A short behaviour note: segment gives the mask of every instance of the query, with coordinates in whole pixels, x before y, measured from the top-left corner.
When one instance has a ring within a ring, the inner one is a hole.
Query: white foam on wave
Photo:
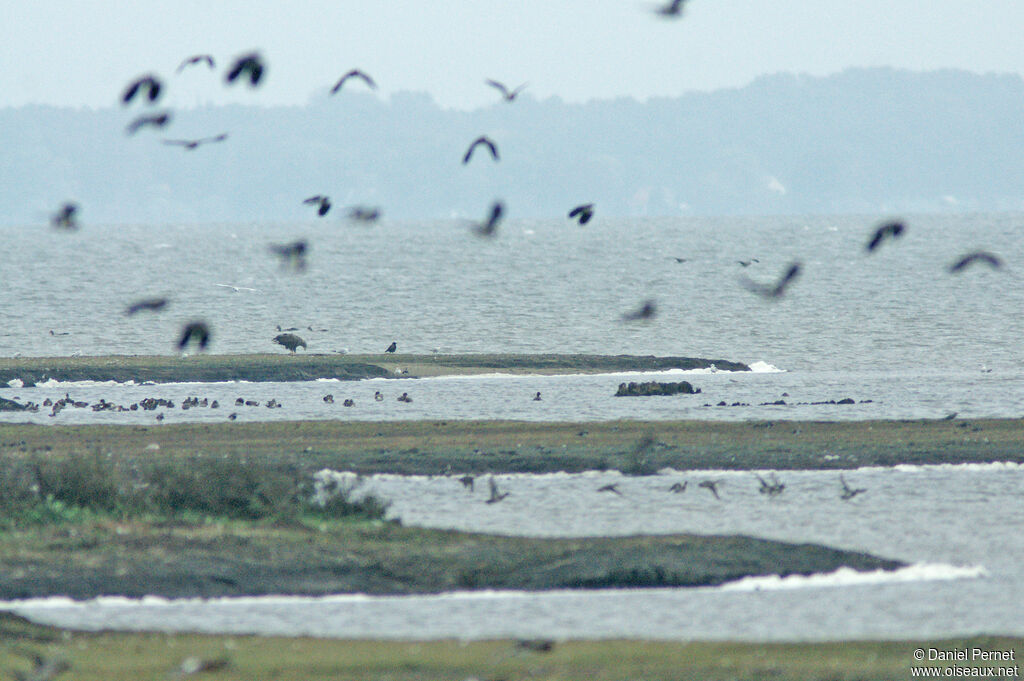
[[[105,381],[94,381],[90,380],[80,381],[60,381],[52,378],[36,383],[36,387],[45,388],[66,388],[113,387],[131,387],[140,385],[133,380],[129,380],[125,382],[121,382],[113,380]]]
[[[840,568],[833,572],[808,575],[793,575],[785,576],[773,575],[748,577],[716,587],[722,591],[752,591],[836,587],[931,581],[944,581],[985,577],[989,574],[983,566],[959,566],[931,563],[918,563],[894,570],[859,571],[846,567]]]
[[[786,370],[778,368],[773,365],[763,361],[756,361],[749,364],[751,372],[756,373],[784,373]]]

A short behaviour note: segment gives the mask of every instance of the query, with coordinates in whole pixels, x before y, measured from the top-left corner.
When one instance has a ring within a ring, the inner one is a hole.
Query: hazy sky
[[[356,66],[370,73],[380,84],[382,97],[401,90],[427,91],[444,107],[472,108],[493,102],[496,94],[482,83],[486,77],[529,86],[527,92],[540,99],[555,95],[569,101],[630,96],[638,98],[745,85],[758,75],[786,71],[823,75],[854,66],[887,65],[918,70],[951,67],[974,71],[1024,73],[1020,33],[1024,23],[1024,0],[689,0],[679,20],[666,20],[654,14],[655,0],[293,0],[0,0],[0,107],[33,103],[98,106],[115,104],[127,81],[150,70],[169,79],[169,105],[233,102],[298,105],[323,96],[341,74]],[[269,65],[265,85],[257,90],[222,87],[223,68],[236,54],[259,49]],[[196,66],[175,77],[174,70],[185,56],[209,52],[219,61],[216,75]]]

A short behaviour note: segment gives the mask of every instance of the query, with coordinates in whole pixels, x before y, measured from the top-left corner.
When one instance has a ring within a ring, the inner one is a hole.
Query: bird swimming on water
[[[502,83],[493,79],[489,79],[484,82],[492,87],[500,91],[504,100],[510,102],[514,101],[517,97],[527,85],[526,83],[521,84],[513,90],[510,90]]]
[[[213,57],[207,54],[201,54],[199,55],[192,56],[183,60],[176,70],[176,73],[180,73],[189,66],[201,63],[206,63],[209,68],[211,69],[215,68],[215,63]]]
[[[492,205],[488,218],[484,222],[473,224],[473,232],[479,236],[486,237],[493,237],[502,218],[504,213],[504,204],[500,201],[495,201]]]
[[[249,81],[251,87],[256,87],[264,75],[265,67],[261,55],[257,52],[253,52],[238,57],[226,75],[226,81],[229,85],[245,73],[248,77]]]
[[[486,136],[480,136],[471,143],[464,156],[462,162],[463,165],[468,164],[476,148],[481,145],[485,146],[490,152],[494,161],[500,161],[499,154],[496,144]]]
[[[137,117],[126,126],[126,134],[133,135],[142,127],[149,126],[156,128],[163,128],[170,122],[171,116],[170,112],[165,111],[157,114],[145,115]]]
[[[373,79],[366,73],[358,69],[353,69],[342,76],[331,89],[330,94],[333,95],[340,91],[345,83],[352,78],[357,78],[363,80],[370,89],[377,89],[377,85]]]
[[[145,90],[146,97],[150,103],[154,103],[160,96],[162,88],[160,81],[154,76],[150,74],[141,77],[130,83],[122,95],[122,104],[127,105],[134,99],[136,95]]]
[[[191,322],[184,327],[180,338],[177,344],[177,348],[183,352],[189,344],[193,342],[197,344],[199,350],[205,350],[209,345],[211,334],[209,327],[203,322]]]
[[[162,144],[173,146],[180,146],[187,151],[193,150],[205,144],[221,142],[227,139],[228,135],[226,132],[215,136],[195,139],[167,139],[161,140]]]
[[[886,239],[894,240],[902,236],[905,230],[905,226],[900,222],[894,221],[881,224],[875,231],[866,246],[867,252],[872,252],[878,248],[882,243]]]
[[[631,321],[646,320],[654,318],[657,314],[656,302],[652,299],[644,301],[644,302],[639,309],[633,312],[627,313],[622,316],[622,321]]]
[[[1002,266],[1003,262],[999,257],[991,253],[982,251],[978,251],[966,255],[950,266],[948,271],[951,273],[958,273],[974,263],[985,263],[996,269]]]
[[[321,217],[325,216],[330,209],[332,205],[328,196],[322,195],[314,195],[303,200],[303,204],[317,205],[317,215]]]
[[[72,202],[65,202],[58,211],[51,216],[51,225],[56,228],[71,230],[76,230],[78,226],[76,215],[79,209],[77,204]]]
[[[274,244],[270,246],[270,250],[281,258],[283,267],[290,267],[299,272],[304,271],[306,267],[306,255],[308,248],[305,240],[299,240],[288,244]]]
[[[130,305],[125,312],[126,316],[131,316],[141,311],[150,311],[157,312],[165,308],[168,302],[167,298],[149,298],[140,300]]]
[[[580,225],[585,225],[593,217],[594,211],[594,203],[588,203],[577,206],[570,211],[568,215],[569,218],[577,218]]]
[[[773,285],[768,285],[757,283],[745,277],[740,281],[745,288],[766,298],[778,298],[784,293],[786,289],[799,275],[801,271],[801,264],[798,262],[794,262],[789,267],[784,275]]]

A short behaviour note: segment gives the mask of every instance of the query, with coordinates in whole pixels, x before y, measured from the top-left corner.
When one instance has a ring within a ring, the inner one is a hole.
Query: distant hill
[[[539,101],[528,96],[470,112],[441,109],[427,94],[399,93],[386,100],[367,93],[348,92],[299,107],[224,106],[177,111],[167,131],[142,130],[129,138],[123,130],[139,108],[95,110],[34,106],[0,109],[0,224],[38,224],[64,199],[81,202],[83,222],[146,223],[311,220],[315,211],[300,202],[311,194],[329,194],[340,209],[353,204],[380,205],[386,218],[483,217],[490,199],[505,198],[511,217],[563,216],[574,204],[593,201],[601,215],[740,214],[1024,210],[1024,81],[1017,75],[982,75],[960,71],[913,72],[871,67],[823,77],[782,74],[760,78],[746,87],[643,101],[621,99],[572,104],[553,98]],[[468,143],[485,133],[499,144],[500,164],[478,153],[467,166],[460,163]],[[160,139],[201,137],[229,132],[228,141],[190,151],[160,143]]]

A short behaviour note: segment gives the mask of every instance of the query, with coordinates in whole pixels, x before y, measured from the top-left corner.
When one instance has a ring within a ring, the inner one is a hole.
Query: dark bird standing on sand
[[[851,488],[845,480],[842,474],[840,474],[840,480],[842,487],[840,498],[843,500],[849,500],[859,494],[867,491],[867,488]]]
[[[631,321],[646,320],[654,318],[657,314],[656,302],[653,299],[645,301],[639,309],[633,312],[627,313],[622,316],[622,321]]]
[[[180,73],[189,66],[201,63],[206,63],[209,68],[211,69],[215,68],[215,63],[213,57],[207,54],[203,54],[190,57],[183,60],[176,70],[176,73]]]
[[[655,10],[656,13],[662,16],[669,17],[674,17],[682,15],[683,5],[686,0],[669,0],[669,3]]]
[[[490,496],[486,503],[489,504],[500,502],[510,494],[506,492],[501,493],[492,475],[489,479]]]
[[[593,217],[594,211],[594,203],[586,203],[578,206],[572,209],[567,216],[570,218],[577,218],[580,225],[585,225]]]
[[[800,263],[796,262],[791,264],[788,270],[778,282],[773,285],[766,285],[755,282],[745,277],[741,281],[744,287],[753,292],[767,298],[778,298],[783,294],[790,283],[800,274],[801,268]]]
[[[288,333],[284,333],[278,335],[273,338],[273,342],[287,348],[291,353],[295,353],[298,346],[300,346],[307,350],[306,342],[300,337],[294,334]]]
[[[226,75],[226,83],[231,84],[243,74],[247,74],[251,87],[256,87],[259,83],[264,74],[265,68],[262,58],[258,52],[255,52],[243,55],[236,59],[231,68]]]
[[[209,328],[204,322],[191,322],[184,327],[176,348],[183,352],[189,344],[194,341],[198,346],[199,350],[205,350],[209,343],[211,335]]]
[[[867,252],[872,252],[878,248],[884,240],[889,239],[894,240],[902,236],[905,229],[904,225],[899,222],[888,222],[879,226],[866,246]]]
[[[397,342],[393,341],[388,347],[385,351],[385,353],[392,353],[396,352],[397,346]]]
[[[181,146],[187,151],[193,150],[205,144],[221,142],[227,139],[228,133],[222,133],[212,137],[193,139],[167,139],[161,140],[162,144],[173,146]]]
[[[153,103],[159,98],[162,88],[160,81],[154,75],[147,75],[139,78],[132,82],[125,90],[122,96],[122,105],[128,105],[140,91],[145,90],[149,103]]]
[[[56,228],[71,230],[76,230],[78,227],[76,216],[78,211],[78,205],[72,202],[65,202],[58,211],[51,216],[51,225]]]
[[[528,84],[524,83],[510,91],[504,84],[495,80],[489,79],[484,82],[492,87],[493,87],[500,91],[505,101],[511,102],[515,100],[515,99]]]
[[[373,89],[377,89],[377,86],[374,80],[364,72],[358,69],[353,69],[342,76],[331,89],[330,94],[333,95],[340,91],[346,81],[352,78],[358,78],[364,81],[369,88]]]
[[[332,204],[331,203],[329,197],[322,195],[314,195],[303,200],[303,204],[318,205],[317,211],[317,215],[321,217],[325,216],[330,209]]]
[[[949,273],[958,273],[967,267],[975,263],[986,263],[996,270],[1003,265],[1002,260],[995,255],[988,252],[979,251],[966,255],[950,266]]]
[[[299,240],[288,244],[274,244],[270,246],[270,250],[281,258],[283,267],[291,267],[295,270],[300,272],[305,270],[306,264],[307,243],[303,240]]]
[[[487,147],[495,161],[500,161],[499,154],[496,144],[491,140],[485,136],[480,136],[471,143],[464,156],[461,164],[468,164],[475,150],[479,145],[483,145]]]
[[[156,312],[165,308],[168,302],[167,298],[149,298],[140,300],[130,305],[125,312],[126,316],[131,316],[141,311],[151,311]]]
[[[483,222],[473,225],[473,232],[479,236],[486,237],[493,237],[502,218],[504,213],[504,205],[501,201],[497,201],[492,204],[490,213],[487,219]]]
[[[133,135],[141,128],[147,126],[151,126],[155,128],[163,128],[170,122],[171,114],[167,110],[158,114],[146,115],[140,116],[129,123],[126,127],[126,134]]]
[[[717,486],[721,483],[717,481],[706,480],[699,483],[698,486],[709,490],[713,494],[716,499],[720,499],[717,490]]]

